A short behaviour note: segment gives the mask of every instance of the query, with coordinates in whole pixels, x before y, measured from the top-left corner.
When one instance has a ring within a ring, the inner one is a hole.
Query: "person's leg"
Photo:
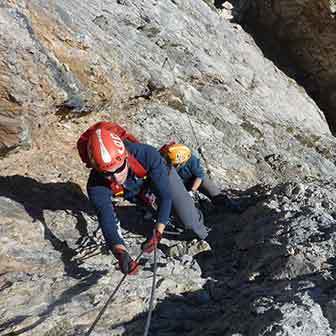
[[[187,191],[181,179],[174,168],[172,168],[169,174],[169,180],[172,194],[174,211],[185,228],[194,231],[197,236],[201,239],[205,239],[208,234],[206,227],[204,225],[204,220],[203,215],[201,211],[195,207],[194,203],[191,197]]]
[[[200,192],[206,196],[211,199],[214,197],[215,197],[222,193],[221,192],[220,190],[212,180],[206,175],[205,176],[199,189],[199,193]]]
[[[242,210],[240,205],[238,201],[233,200],[229,198],[227,194],[221,191],[211,179],[207,176],[203,180],[202,184],[199,189],[200,192],[208,197],[212,201],[213,205],[217,206],[218,207],[222,207],[228,210],[239,213],[243,211]]]

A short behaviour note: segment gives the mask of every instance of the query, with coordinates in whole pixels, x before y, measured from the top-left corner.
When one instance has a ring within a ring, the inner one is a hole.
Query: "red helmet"
[[[110,171],[114,171],[121,167],[125,162],[127,156],[127,152],[125,148],[124,144],[120,137],[111,132],[105,128],[96,128],[92,133],[89,138],[87,148],[89,160],[93,167],[99,171],[103,172]]]

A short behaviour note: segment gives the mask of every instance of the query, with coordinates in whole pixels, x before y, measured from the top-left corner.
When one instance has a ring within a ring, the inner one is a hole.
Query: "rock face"
[[[27,142],[32,143],[33,149],[41,149],[48,141],[40,141],[59,119],[55,119],[55,112],[63,121],[59,127],[68,129],[66,136],[75,138],[93,120],[108,118],[125,124],[146,141],[155,138],[153,145],[159,145],[171,138],[185,142],[195,149],[201,147],[213,175],[232,185],[249,186],[259,182],[273,182],[279,178],[268,161],[275,157],[282,169],[304,177],[312,171],[323,171],[330,164],[329,157],[311,150],[309,142],[315,147],[322,140],[319,135],[330,134],[324,116],[315,104],[295,82],[289,79],[263,56],[252,40],[238,25],[227,22],[203,1],[153,3],[145,1],[134,3],[130,1],[102,3],[81,1],[70,5],[68,1],[49,2],[39,1],[3,3],[1,9],[3,71],[6,75],[2,82],[4,97],[0,102],[3,115],[4,138],[0,141],[3,152]],[[66,116],[83,116],[81,125],[74,121],[64,122]],[[328,174],[335,174],[332,163]],[[59,136],[58,142],[63,142],[63,137]]]
[[[291,67],[299,69],[296,73],[292,71],[292,75],[300,80],[311,94],[315,97],[324,111],[333,130],[336,126],[336,120],[334,112],[336,104],[336,93],[335,89],[336,71],[334,66],[336,59],[336,23],[335,19],[336,9],[336,3],[332,0],[296,1],[271,1],[258,0],[254,1],[244,0],[230,1],[234,5],[233,14],[240,22],[244,21],[255,33],[258,39],[265,40],[273,40],[273,43],[265,43],[276,51],[277,56],[273,53],[275,58],[282,54],[289,56],[291,60]]]
[[[335,140],[322,112],[301,87],[265,58],[252,39],[240,26],[223,19],[208,1],[195,0],[149,1],[82,1],[14,0],[0,3],[0,152],[2,156],[0,163],[0,334],[10,336],[23,334],[36,336],[83,335],[122,276],[113,257],[107,251],[93,211],[85,194],[87,172],[80,162],[74,145],[81,132],[99,120],[116,120],[145,142],[157,146],[174,139],[187,144],[197,151],[213,179],[230,190],[230,194],[244,209],[241,214],[229,213],[226,208],[216,209],[203,198],[200,203],[211,231],[209,242],[214,251],[205,251],[204,244],[178,242],[175,236],[166,236],[160,249],[155,308],[151,328],[152,335],[206,335],[217,334],[230,336],[295,335],[334,335],[336,326],[334,282],[334,217],[336,162]],[[143,335],[153,271],[153,260],[142,258],[143,267],[138,277],[127,278],[92,335]],[[151,222],[145,220],[137,207],[121,204],[118,210],[131,255],[136,256]]]
[[[204,276],[210,276],[218,280],[212,284],[211,279],[206,286],[210,291],[211,298],[217,302],[217,310],[203,327],[190,335],[204,334],[241,335],[335,335],[334,317],[335,301],[334,281],[335,231],[334,225],[335,183],[330,180],[315,180],[307,183],[295,183],[291,182],[279,185],[273,189],[254,188],[241,195],[241,200],[250,198],[256,201],[239,218],[227,216],[224,225],[214,225],[214,237],[223,237],[222,241],[217,239],[215,249],[219,256],[215,264],[208,261],[200,263]]]

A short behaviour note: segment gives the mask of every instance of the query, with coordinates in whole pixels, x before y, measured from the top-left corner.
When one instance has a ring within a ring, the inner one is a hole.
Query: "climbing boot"
[[[200,253],[212,250],[210,245],[209,244],[209,243],[204,240],[195,239],[189,242],[179,242],[176,244],[168,248],[167,253],[168,256],[176,258],[182,257],[184,255],[194,256]]]

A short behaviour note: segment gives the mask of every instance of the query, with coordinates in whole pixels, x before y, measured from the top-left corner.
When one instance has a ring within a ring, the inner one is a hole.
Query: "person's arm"
[[[157,223],[156,228],[162,233],[166,224],[168,223],[171,211],[172,205],[172,198],[168,176],[168,168],[165,163],[158,151],[154,147],[150,146],[146,146],[146,157],[147,161],[148,173],[150,180],[151,186],[155,195],[157,198],[158,207],[157,218]]]
[[[90,200],[96,212],[100,226],[102,230],[105,240],[109,248],[113,251],[117,247],[121,248],[125,248],[125,243],[120,230],[120,222],[115,211],[112,201],[113,195],[111,189],[104,185],[104,181],[98,176],[98,174],[92,171],[88,182],[87,189]]]
[[[194,192],[198,190],[202,183],[204,179],[204,170],[199,159],[194,155],[192,153],[192,155],[188,163],[187,163],[190,167],[190,169],[194,177],[195,177],[191,186],[191,191]]]
[[[196,177],[193,182],[192,187],[191,185],[191,190],[192,192],[196,192],[202,183],[202,179],[198,177]]]
[[[168,223],[171,211],[172,205],[172,197],[170,187],[169,179],[168,177],[169,171],[160,154],[152,146],[146,146],[146,157],[148,166],[148,174],[150,179],[151,187],[154,193],[157,198],[158,209],[157,214],[157,224],[156,224],[152,234],[142,245],[143,253],[152,253],[155,248],[159,243],[162,237],[165,227]]]

